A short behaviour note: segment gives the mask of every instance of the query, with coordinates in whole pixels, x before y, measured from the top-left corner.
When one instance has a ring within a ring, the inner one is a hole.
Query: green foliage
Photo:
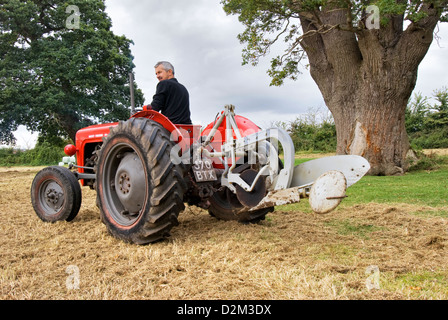
[[[421,131],[424,129],[425,125],[424,123],[429,109],[428,99],[427,97],[423,97],[420,93],[416,93],[413,100],[409,102],[405,112],[405,121],[406,129],[409,134]]]
[[[334,123],[324,122],[319,124],[315,123],[307,123],[305,120],[297,119],[290,123],[290,132],[294,145],[296,151],[311,151],[334,152],[336,149],[336,132]]]
[[[101,122],[111,122],[129,117],[130,93],[128,82],[129,74],[134,68],[130,47],[132,41],[123,36],[115,36],[111,30],[111,21],[105,11],[104,0],[75,0],[68,2],[55,0],[38,1],[0,0],[0,111],[2,115],[0,122],[0,142],[9,143],[14,142],[13,132],[20,125],[24,125],[30,130],[46,136],[62,136],[74,139],[75,132],[86,125]],[[66,13],[68,5],[75,5],[79,10],[79,28],[69,29],[67,23],[73,12]],[[140,89],[136,89],[136,104],[143,104],[143,95]]]
[[[434,92],[436,103],[431,105],[428,97],[422,97],[421,93],[414,94],[414,99],[410,101],[407,107],[405,115],[406,123],[406,127],[410,140],[412,146],[416,149],[448,148],[448,88],[442,88]]]
[[[59,163],[65,155],[63,148],[57,145],[52,145],[48,142],[44,142],[40,144],[36,144],[36,148],[24,151],[12,148],[0,148],[0,166],[34,166],[55,165]]]
[[[428,171],[437,170],[443,167],[448,165],[448,157],[440,156],[434,154],[424,155],[426,154],[421,154],[418,159],[414,162],[416,163],[411,163],[411,166],[408,171],[410,172],[417,171],[425,170]]]
[[[299,117],[288,123],[275,124],[288,131],[293,141],[296,152],[335,152],[336,148],[336,131],[334,122],[332,117],[318,112],[319,111],[311,111],[303,117]]]
[[[272,60],[272,67],[268,72],[273,79],[271,85],[282,85],[285,78],[290,77],[294,79],[298,71],[298,62],[296,58],[300,55],[302,51],[298,49],[298,43],[291,38],[298,29],[298,24],[293,25],[289,23],[289,19],[297,18],[297,12],[294,12],[289,6],[291,1],[253,0],[221,0],[226,14],[235,14],[239,15],[239,20],[246,26],[246,30],[237,37],[241,43],[246,43],[247,45],[243,52],[243,64],[248,64],[257,65],[260,58],[268,54],[272,45],[279,40],[281,36],[289,37],[292,43],[286,56],[278,56]]]
[[[448,88],[442,88],[434,92],[435,99],[436,97],[437,104],[433,105],[431,112],[428,118],[428,122],[427,126],[432,129],[437,129],[446,128],[448,125]]]

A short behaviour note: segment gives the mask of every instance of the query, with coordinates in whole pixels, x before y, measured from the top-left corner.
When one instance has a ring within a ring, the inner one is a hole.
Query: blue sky
[[[154,74],[154,64],[161,60],[167,60],[173,63],[178,80],[186,86],[190,93],[192,119],[195,124],[205,125],[213,120],[218,112],[227,104],[235,104],[237,113],[250,119],[260,126],[269,127],[276,121],[292,121],[301,114],[314,110],[327,111],[320,92],[305,68],[297,81],[287,80],[282,87],[269,87],[270,79],[266,72],[273,55],[262,59],[256,68],[250,65],[242,66],[242,50],[245,46],[238,41],[237,35],[245,29],[235,16],[227,16],[223,10],[219,0],[166,0],[162,1],[148,0],[106,0],[106,11],[112,19],[114,34],[123,35],[135,41],[132,50],[136,66],[135,79],[145,96],[147,105],[151,102],[158,81]],[[420,66],[417,84],[414,92],[420,92],[426,96],[431,96],[434,90],[448,85],[448,24],[439,24],[438,41],[434,41],[427,55]],[[16,135],[19,144],[31,147],[35,138],[22,128]]]

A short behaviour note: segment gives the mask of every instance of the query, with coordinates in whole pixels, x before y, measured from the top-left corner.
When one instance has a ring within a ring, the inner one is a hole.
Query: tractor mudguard
[[[169,119],[162,114],[153,110],[147,109],[142,111],[138,112],[131,116],[131,118],[137,118],[142,117],[147,118],[156,122],[162,125],[167,131],[171,133],[170,139],[178,144],[182,151],[188,150],[188,149],[192,144],[195,141],[199,138],[199,130],[200,126],[190,125],[184,125],[180,124],[176,125],[172,123]]]

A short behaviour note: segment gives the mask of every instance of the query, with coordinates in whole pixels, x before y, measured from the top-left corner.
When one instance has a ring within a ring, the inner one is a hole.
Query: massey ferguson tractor
[[[364,176],[370,168],[369,162],[360,156],[350,155],[327,157],[309,161],[295,166],[294,161],[295,152],[292,140],[287,132],[279,128],[262,130],[248,119],[235,114],[234,106],[228,104],[208,126],[174,124],[163,115],[145,106],[126,121],[90,126],[78,131],[76,137],[76,145],[65,146],[65,153],[69,156],[76,156],[76,165],[46,167],[35,175],[31,189],[32,205],[39,218],[45,222],[70,221],[76,217],[80,209],[82,196],[81,185],[96,190],[101,220],[112,235],[127,242],[145,244],[161,240],[170,235],[170,230],[178,224],[178,214],[185,209],[185,203],[208,210],[211,216],[224,220],[234,220],[244,223],[255,223],[261,221],[276,206],[299,202],[301,198],[308,197],[310,206],[315,213],[327,213],[335,209],[346,195],[346,189]]]

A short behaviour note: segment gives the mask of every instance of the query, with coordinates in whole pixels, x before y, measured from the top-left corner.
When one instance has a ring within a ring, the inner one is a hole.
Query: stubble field
[[[398,204],[367,203],[340,207],[328,215],[318,215],[301,210],[278,207],[261,224],[249,225],[216,220],[205,211],[190,206],[179,215],[180,226],[173,228],[171,239],[151,245],[139,246],[125,243],[110,236],[99,218],[99,212],[95,204],[95,192],[83,187],[83,203],[79,214],[73,222],[44,223],[35,215],[30,202],[30,185],[39,168],[35,167],[0,168],[0,299],[42,299],[46,300],[65,299],[197,299],[201,300],[230,299],[242,300],[357,299],[448,299],[448,222],[445,214],[437,215],[439,211],[447,212],[447,208],[435,208],[408,203]]]

